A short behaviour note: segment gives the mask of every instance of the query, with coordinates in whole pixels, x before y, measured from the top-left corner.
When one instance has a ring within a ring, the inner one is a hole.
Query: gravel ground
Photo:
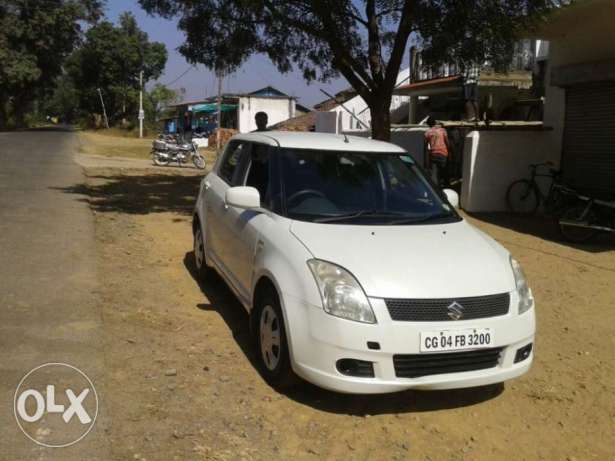
[[[197,171],[139,170],[104,168],[100,165],[87,168],[88,181],[79,192],[88,194],[95,218],[98,268],[104,324],[108,395],[104,395],[112,423],[106,430],[117,459],[316,459],[521,460],[612,460],[615,446],[615,370],[613,361],[615,346],[615,243],[604,239],[594,246],[574,248],[557,242],[548,222],[537,219],[514,219],[499,214],[467,218],[506,246],[523,265],[537,301],[538,333],[534,366],[528,375],[500,386],[441,392],[409,392],[380,396],[352,396],[335,394],[304,384],[282,395],[268,386],[256,371],[246,316],[238,302],[217,276],[199,284],[194,276],[190,216],[199,179]]]

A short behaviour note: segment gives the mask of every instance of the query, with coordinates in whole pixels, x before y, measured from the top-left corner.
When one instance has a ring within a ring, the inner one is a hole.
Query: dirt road
[[[247,316],[230,292],[216,276],[200,285],[195,278],[191,242],[190,215],[199,179],[196,172],[183,171],[183,176],[158,171],[88,168],[87,184],[79,191],[90,196],[95,219],[97,260],[106,343],[107,382],[105,399],[113,420],[108,432],[115,459],[289,459],[548,460],[612,460],[615,452],[615,369],[613,360],[615,347],[615,245],[606,241],[595,247],[575,249],[555,242],[544,222],[488,216],[470,220],[504,244],[523,265],[537,299],[538,332],[535,365],[529,374],[504,386],[441,392],[410,392],[381,396],[349,396],[330,393],[305,384],[284,395],[266,385],[256,370],[248,333]]]

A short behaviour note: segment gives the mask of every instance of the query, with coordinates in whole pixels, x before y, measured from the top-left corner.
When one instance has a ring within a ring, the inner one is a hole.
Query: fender
[[[280,300],[281,308],[284,316],[286,333],[292,358],[294,349],[300,347],[287,323],[308,325],[308,309],[310,305],[321,308],[322,301],[315,281],[306,261],[313,256],[297,238],[276,238],[276,234],[261,237],[262,244],[268,251],[257,250],[255,256],[251,290],[250,295],[253,303],[257,284],[263,278],[267,278],[275,287]],[[283,226],[284,232],[290,232],[288,227]]]

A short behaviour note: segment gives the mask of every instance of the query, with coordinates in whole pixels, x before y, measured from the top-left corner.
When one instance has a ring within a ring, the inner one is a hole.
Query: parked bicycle
[[[576,204],[570,207],[563,212],[558,222],[562,236],[567,240],[574,243],[581,243],[586,242],[600,233],[611,232],[615,232],[615,201],[611,200],[604,200],[586,195],[580,194],[575,194]]]
[[[566,207],[566,197],[576,193],[571,189],[560,182],[561,172],[553,167],[552,162],[544,162],[546,163],[530,164],[531,175],[529,179],[521,179],[513,182],[509,187],[506,194],[506,199],[509,210],[514,213],[531,215],[535,213],[542,203],[547,214],[558,214]],[[551,180],[547,194],[543,193],[536,179],[540,177],[550,178]]]

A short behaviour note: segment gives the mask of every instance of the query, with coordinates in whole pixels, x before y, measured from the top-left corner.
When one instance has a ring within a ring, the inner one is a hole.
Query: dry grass
[[[148,159],[151,157],[152,138],[145,137],[142,139],[137,138],[134,133],[123,130],[112,128],[108,130],[88,131],[79,132],[79,152],[88,155],[97,155],[109,157],[122,157]],[[211,169],[216,158],[215,149],[211,148],[200,148],[200,152],[206,159],[207,168]]]
[[[85,154],[111,157],[150,158],[152,138],[146,138],[140,139],[132,136],[127,132],[120,130],[113,129],[109,130],[87,131],[80,132],[78,136],[80,141],[79,152]]]

